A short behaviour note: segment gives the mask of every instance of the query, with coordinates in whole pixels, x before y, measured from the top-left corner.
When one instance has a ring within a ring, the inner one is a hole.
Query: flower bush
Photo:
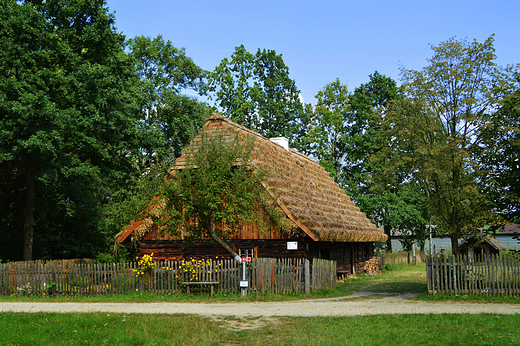
[[[198,260],[191,258],[189,261],[182,260],[179,268],[179,272],[176,276],[178,279],[184,276],[184,280],[187,280],[193,282],[199,280],[199,275],[204,274],[208,274],[210,277],[213,269],[215,273],[218,272],[218,266],[221,266],[221,263],[213,265],[213,259],[204,259]],[[214,259],[217,260],[218,256]]]
[[[139,268],[137,269],[132,269],[136,276],[141,276],[148,272],[152,272],[156,265],[153,259],[153,253],[149,254],[151,255],[147,255],[147,254],[143,255],[141,259],[138,258],[140,257],[136,257],[136,260],[138,260],[138,264]]]

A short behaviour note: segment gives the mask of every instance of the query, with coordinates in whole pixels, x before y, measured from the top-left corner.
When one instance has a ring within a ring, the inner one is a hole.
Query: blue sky
[[[115,11],[116,29],[130,38],[140,35],[154,37],[161,34],[177,47],[184,47],[187,55],[198,65],[207,70],[213,70],[223,58],[230,57],[236,46],[243,44],[252,54],[259,48],[271,49],[281,54],[306,103],[315,103],[314,95],[327,84],[338,78],[352,91],[361,84],[368,82],[369,75],[376,70],[400,82],[400,66],[410,69],[420,69],[428,64],[426,59],[433,55],[429,44],[436,45],[450,38],[477,40],[481,42],[495,33],[495,46],[498,64],[503,65],[520,63],[520,5],[516,0],[494,1],[421,0],[409,1],[350,0],[336,1],[254,1],[140,0],[107,0],[108,9]]]

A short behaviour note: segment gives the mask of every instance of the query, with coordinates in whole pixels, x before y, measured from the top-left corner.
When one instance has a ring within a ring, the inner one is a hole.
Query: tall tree
[[[348,128],[349,130],[347,135],[349,142],[347,149],[345,167],[345,174],[350,181],[349,185],[358,186],[363,190],[359,193],[366,193],[368,186],[366,186],[366,176],[371,170],[372,163],[367,159],[377,151],[381,144],[388,140],[382,136],[378,136],[383,128],[383,121],[385,120],[386,110],[391,102],[402,98],[403,92],[402,88],[398,87],[396,81],[376,71],[369,76],[369,82],[361,85],[355,89],[353,94],[349,96],[349,102],[351,109],[351,115],[348,120]]]
[[[391,236],[392,229],[397,230],[406,235],[408,240],[424,244],[424,234],[426,212],[423,193],[416,185],[415,181],[405,174],[395,173],[391,176],[381,176],[385,163],[376,162],[371,159],[391,139],[381,134],[385,127],[384,123],[389,105],[392,101],[402,99],[403,91],[393,79],[376,72],[369,76],[369,82],[356,88],[349,98],[351,109],[351,115],[348,120],[349,127],[343,183],[346,190],[373,222],[383,227],[388,236],[387,249],[392,251]]]
[[[303,110],[303,106],[299,96],[299,92],[294,81],[289,76],[289,70],[282,59],[282,55],[277,55],[274,50],[259,49],[255,55],[249,53],[242,44],[236,48],[229,61],[226,57],[209,75],[207,90],[214,93],[215,102],[223,114],[232,120],[267,137],[276,137],[283,136],[293,141],[297,131],[299,119]]]
[[[304,148],[305,153],[310,155],[318,161],[331,175],[338,182],[343,177],[342,172],[344,168],[346,146],[348,141],[348,134],[349,128],[348,120],[350,116],[350,108],[348,90],[346,85],[341,84],[340,80],[339,79],[326,85],[323,90],[319,91],[315,97],[318,101],[313,111],[311,120],[309,121],[308,132],[304,138],[305,143]]]
[[[113,26],[114,18],[104,6],[104,0],[71,1],[63,2],[57,0],[20,2],[8,0],[0,7],[0,160],[3,175],[5,167],[13,167],[18,179],[23,179],[23,187],[12,187],[6,197],[14,204],[24,199],[23,205],[17,204],[16,209],[23,210],[23,260],[33,259],[34,228],[37,224],[38,251],[49,250],[58,243],[56,239],[62,239],[62,249],[67,252],[76,245],[83,246],[79,255],[92,255],[94,233],[101,214],[101,205],[111,189],[110,184],[120,184],[123,175],[130,169],[129,155],[135,146],[134,139],[137,135],[137,118],[132,116],[133,85],[137,80],[130,61],[123,51],[124,37],[116,32]],[[8,232],[15,223],[0,226]],[[74,256],[64,251],[60,256]]]
[[[386,133],[392,140],[387,152],[399,152],[387,166],[387,172],[407,167],[428,195],[430,208],[440,230],[450,234],[453,252],[458,254],[458,239],[465,234],[473,231],[484,223],[492,221],[492,216],[479,186],[481,172],[478,166],[476,155],[482,142],[482,130],[494,122],[493,112],[499,107],[499,102],[508,91],[509,70],[496,66],[492,35],[483,43],[452,39],[432,47],[435,55],[427,61],[431,64],[419,71],[401,69],[402,76],[407,95],[405,99],[395,103],[387,119],[389,128]]]
[[[194,98],[182,93],[188,90],[201,92],[202,82],[205,72],[198,66],[185,54],[185,50],[174,47],[170,40],[165,41],[161,35],[154,38],[138,36],[128,41],[129,53],[136,61],[136,69],[140,77],[139,87],[141,92],[139,100],[142,111],[142,124],[144,136],[141,140],[143,151],[146,156],[147,166],[150,166],[150,161],[157,161],[157,156],[163,157],[173,151],[173,156],[179,156],[181,148],[189,143],[189,141],[199,130],[206,118],[210,116],[208,107]]]
[[[481,167],[486,174],[481,178],[485,188],[485,192],[492,203],[492,208],[510,222],[520,223],[520,87],[517,90],[505,97],[500,107],[494,115],[494,120],[492,124],[484,129],[480,155]],[[520,74],[516,74],[517,85],[520,85]]]

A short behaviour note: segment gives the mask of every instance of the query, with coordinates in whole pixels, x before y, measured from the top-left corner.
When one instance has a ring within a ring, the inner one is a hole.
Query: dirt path
[[[507,314],[520,314],[520,304],[506,304],[451,302],[429,302],[409,300],[416,295],[410,294],[395,296],[386,296],[379,298],[364,298],[360,300],[354,299],[364,295],[369,295],[369,292],[362,292],[353,296],[338,298],[279,302],[226,303],[79,303],[47,302],[43,303],[35,302],[0,302],[0,311],[25,312],[93,312],[159,314],[194,314],[204,316],[270,317],[283,316],[348,316],[386,314],[419,314],[464,313],[473,314],[484,313]]]

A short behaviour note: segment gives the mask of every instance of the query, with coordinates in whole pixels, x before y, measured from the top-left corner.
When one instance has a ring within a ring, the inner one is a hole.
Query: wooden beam
[[[144,219],[142,219],[135,222],[134,223],[125,233],[118,238],[118,242],[121,243],[132,233],[135,229],[136,228],[141,224]]]

